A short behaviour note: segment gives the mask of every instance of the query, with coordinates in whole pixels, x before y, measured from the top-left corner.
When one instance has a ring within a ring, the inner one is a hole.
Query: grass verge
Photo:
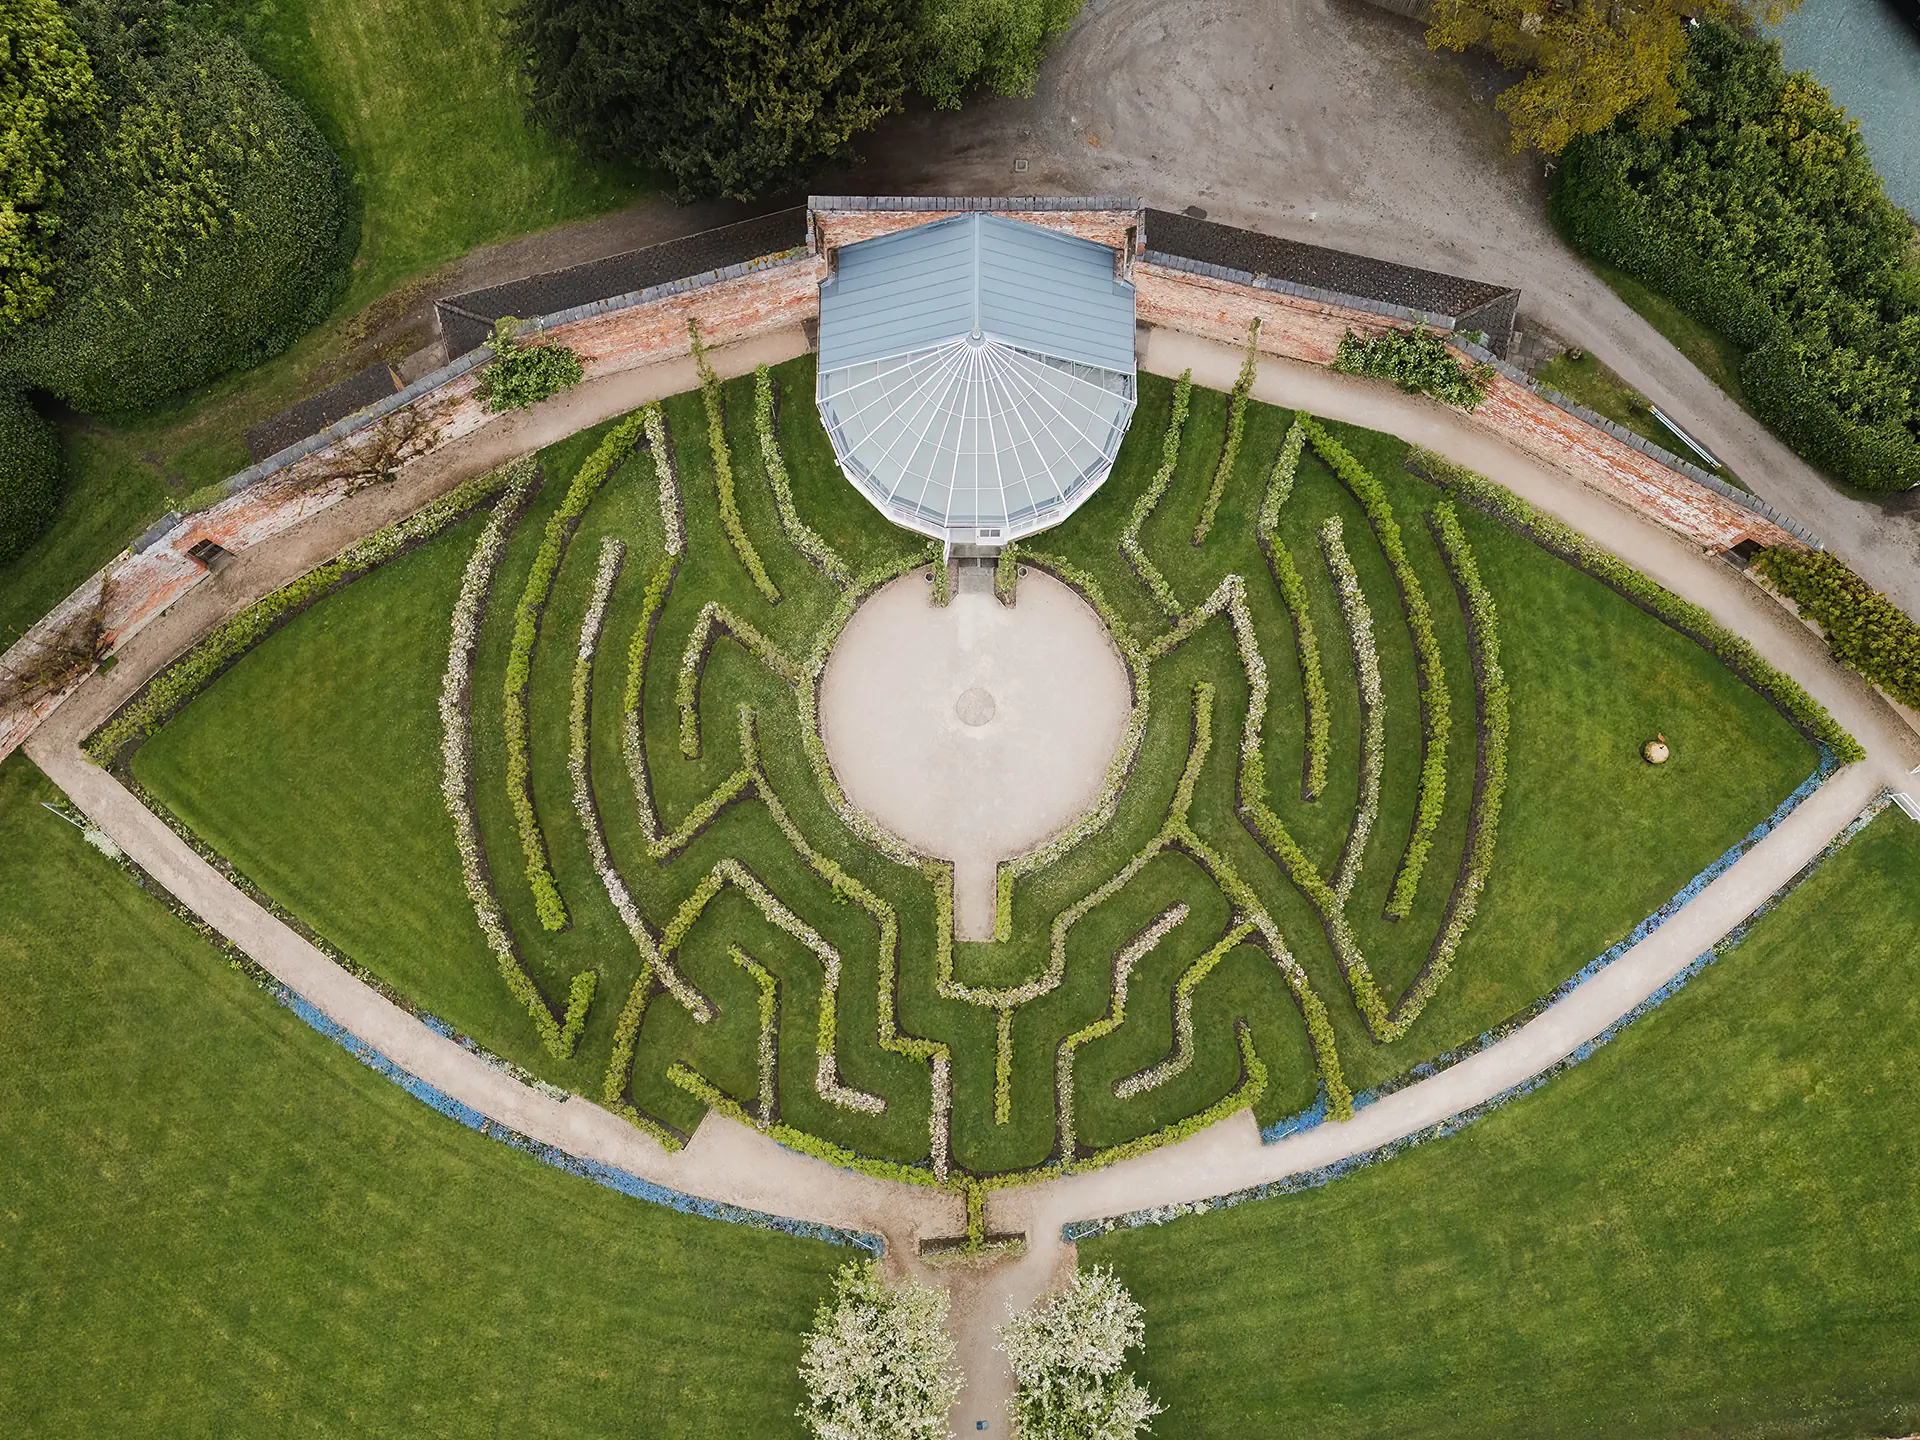
[[[1912,1347],[1920,1280],[1920,1192],[1902,1180],[1920,1166],[1920,1140],[1909,1121],[1920,1100],[1911,958],[1920,951],[1920,829],[1890,809],[1715,964],[1588,1061],[1468,1129],[1318,1190],[1087,1242],[1082,1259],[1115,1265],[1148,1312],[1145,1377],[1181,1435],[1243,1435],[1250,1415],[1263,1431],[1319,1435],[1646,1436],[1905,1434],[1920,1421],[1920,1382]]]
[[[0,1379],[9,1431],[39,1436],[163,1433],[422,1435],[486,1430],[531,1435],[628,1434],[640,1416],[650,1432],[721,1437],[790,1431],[801,1333],[843,1250],[650,1207],[557,1171],[442,1118],[280,1008],[40,802],[56,793],[17,753],[0,768],[0,981],[9,1000],[0,1019],[0,1152],[8,1157],[8,1198],[0,1219]]]

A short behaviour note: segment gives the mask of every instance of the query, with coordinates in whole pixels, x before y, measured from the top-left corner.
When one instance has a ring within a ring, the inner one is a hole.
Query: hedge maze
[[[952,593],[923,542],[880,521],[839,475],[811,404],[810,361],[723,385],[702,358],[702,388],[568,441],[469,488],[459,586],[431,641],[439,684],[438,814],[420,813],[418,842],[457,851],[469,914],[501,974],[498,1009],[469,1027],[487,1043],[584,1091],[673,1147],[714,1107],[799,1149],[913,1184],[980,1189],[1106,1163],[1191,1133],[1246,1105],[1263,1124],[1317,1106],[1342,1117],[1354,1095],[1503,1019],[1595,953],[1539,961],[1531,887],[1565,890],[1570,870],[1537,839],[1510,854],[1500,838],[1517,699],[1502,657],[1513,586],[1531,587],[1543,606],[1579,603],[1620,630],[1617,653],[1687,669],[1723,734],[1775,721],[1717,709],[1739,685],[1703,653],[1516,535],[1472,477],[1408,474],[1398,442],[1143,376],[1141,404],[1112,480],[1073,520],[1005,556],[992,578],[1003,604],[1036,566],[1072,587],[1102,616],[1130,674],[1135,704],[1100,794],[1064,833],[1000,868],[993,942],[955,940],[951,866],[884,833],[839,790],[818,729],[816,688],[838,635],[866,595],[902,577],[924,576],[930,605]],[[219,670],[188,655],[108,736],[107,759],[157,728]],[[1678,878],[1645,870],[1643,842],[1595,835],[1595,863],[1633,873],[1642,888],[1613,903],[1628,926]],[[1804,764],[1805,746],[1770,733],[1762,783]],[[1556,678],[1523,614],[1529,696],[1548,692]],[[1483,900],[1511,872],[1506,909],[1476,949]],[[1752,822],[1736,807],[1705,817],[1703,846]]]
[[[631,939],[636,959],[613,1028],[600,1098],[671,1146],[685,1143],[693,1114],[670,1090],[828,1157],[926,1184],[1023,1178],[1147,1149],[1265,1097],[1273,1077],[1258,1032],[1285,1025],[1291,1042],[1268,1047],[1344,1116],[1352,1097],[1327,1003],[1293,949],[1323,941],[1374,1039],[1399,1039],[1444,981],[1493,861],[1507,734],[1496,608],[1450,506],[1432,511],[1472,661],[1471,676],[1447,670],[1430,601],[1391,503],[1368,469],[1313,420],[1296,418],[1260,469],[1253,573],[1210,534],[1238,467],[1247,400],[1238,386],[1190,544],[1218,564],[1208,593],[1184,597],[1156,564],[1144,535],[1167,497],[1185,448],[1191,385],[1181,379],[1158,435],[1160,463],[1134,501],[1112,554],[1021,552],[1074,588],[1105,618],[1133,678],[1135,710],[1096,804],[1061,836],[1002,867],[994,947],[955,943],[950,865],[912,851],[853,808],[837,785],[817,728],[817,685],[836,637],[863,597],[930,559],[893,534],[845,554],[809,523],[783,442],[773,375],[757,375],[745,456],[730,441],[726,391],[702,357],[701,434],[676,438],[656,405],[607,430],[551,515],[514,610],[504,689],[506,781],[535,921],[555,931],[598,889]],[[471,802],[469,685],[459,675],[504,537],[526,500],[516,481],[477,541],[452,632],[445,720],[448,801],[464,848],[474,836],[474,902],[514,994],[556,1056],[577,1044],[596,971],[576,971],[564,1009],[530,979],[495,895]],[[1383,986],[1348,916],[1369,866],[1392,870],[1382,912],[1396,923],[1412,916],[1448,800],[1455,685],[1472,707],[1476,759],[1456,797],[1469,819],[1424,962],[1398,990]],[[528,695],[535,644],[572,650],[567,752],[571,806],[593,874],[555,875],[532,780]],[[1054,1144],[1027,1164],[955,1160],[956,1066],[963,1106],[992,1080],[987,1126],[1050,1111]],[[1334,730],[1331,685],[1351,686],[1354,782],[1332,865],[1316,859],[1284,818],[1328,794]],[[1344,524],[1292,498],[1299,464],[1314,454],[1359,503],[1394,586],[1370,597],[1354,565]],[[1106,993],[1098,1014],[1044,1042],[1052,1063],[1034,1067],[1015,1041],[1028,1016],[1097,958]],[[609,482],[650,491],[657,524],[602,540],[596,564],[565,565],[574,529]],[[1417,717],[1411,827],[1378,845],[1390,714],[1403,704]],[[1300,786],[1269,784],[1270,652],[1302,715]],[[1225,1022],[1195,1002],[1229,956],[1270,977],[1260,1005]],[[901,1062],[893,1085],[852,1080],[842,1058],[854,1013],[871,1014],[870,1047]],[[1378,655],[1376,608],[1411,637],[1416,688],[1388,697]],[[540,627],[555,581],[587,591],[577,631]],[[1307,904],[1318,932],[1296,936],[1263,895],[1282,883]],[[798,1092],[847,1118],[826,1135],[792,1113]],[[839,483],[813,446],[802,492],[811,501]],[[752,833],[731,847],[698,843],[749,810]],[[614,647],[602,645],[617,596],[638,589]],[[1228,1086],[1179,1086],[1205,1052]],[[1164,617],[1145,626],[1123,611],[1122,588]],[[1323,631],[1315,587],[1334,598],[1339,634]],[[1229,804],[1195,804],[1227,771]],[[620,766],[595,765],[609,747],[597,724],[617,736]],[[623,818],[610,838],[601,805],[612,792]],[[788,756],[782,775],[770,763],[769,734]],[[794,557],[776,580],[767,557]],[[991,1026],[953,1024],[968,1009]],[[893,1112],[911,1112],[917,1145]],[[741,503],[757,479],[762,506]]]

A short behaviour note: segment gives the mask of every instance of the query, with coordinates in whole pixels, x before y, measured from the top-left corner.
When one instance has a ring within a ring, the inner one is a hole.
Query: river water
[[[1788,71],[1807,70],[1830,91],[1832,98],[1859,121],[1861,132],[1890,198],[1920,218],[1920,34],[1897,14],[1890,0],[1808,0],[1777,29]]]

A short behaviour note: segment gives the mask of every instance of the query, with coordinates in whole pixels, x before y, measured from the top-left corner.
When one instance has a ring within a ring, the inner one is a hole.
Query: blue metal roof
[[[841,247],[835,274],[821,286],[820,365],[830,368],[901,354],[981,331],[988,339],[1078,363],[1131,372],[1134,367],[1134,298],[1132,285],[1116,278],[1114,250],[1100,244],[989,213],[971,213]]]
[[[950,541],[1002,543],[1061,521],[1106,479],[1135,406],[1134,288],[1115,277],[1115,252],[1106,246],[988,213],[974,212],[840,248],[836,274],[822,284],[817,401],[842,468],[872,501],[901,524]]]

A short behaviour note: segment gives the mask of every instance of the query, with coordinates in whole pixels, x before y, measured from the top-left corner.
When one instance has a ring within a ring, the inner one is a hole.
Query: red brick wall
[[[816,247],[823,251],[965,213],[960,211],[815,210],[811,213]],[[1138,233],[1143,212],[1132,210],[1105,211],[1007,210],[990,212],[1013,219],[1066,233],[1120,250],[1126,247],[1129,229]]]
[[[1765,546],[1806,547],[1785,530],[1549,402],[1523,386],[1496,373],[1487,400],[1472,413],[1472,420],[1525,452],[1565,470],[1708,549],[1723,550],[1747,538]],[[1411,329],[1411,323],[1141,262],[1134,269],[1139,320],[1241,346],[1252,318],[1261,319],[1260,351],[1320,365],[1330,364],[1344,332],[1379,333],[1390,328]]]

